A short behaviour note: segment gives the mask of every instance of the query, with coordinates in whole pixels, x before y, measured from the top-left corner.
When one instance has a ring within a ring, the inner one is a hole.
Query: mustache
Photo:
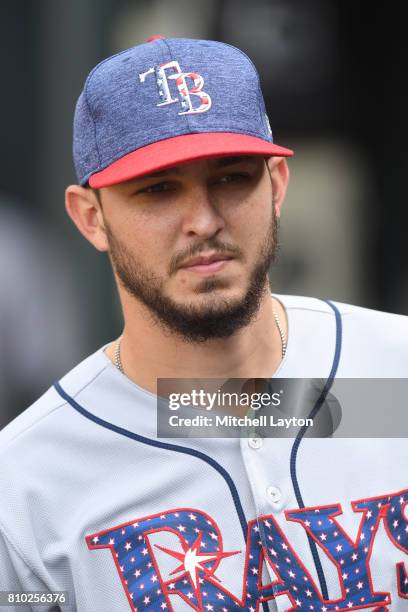
[[[172,258],[169,269],[171,275],[176,272],[182,263],[184,261],[205,252],[214,251],[220,255],[227,254],[231,255],[237,258],[237,259],[242,258],[243,254],[240,248],[218,240],[219,239],[212,239],[203,244],[192,245],[186,250]]]

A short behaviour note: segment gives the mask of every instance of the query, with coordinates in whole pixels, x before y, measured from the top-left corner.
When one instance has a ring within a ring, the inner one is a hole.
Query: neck
[[[121,359],[126,375],[140,386],[154,393],[157,392],[157,378],[270,378],[282,360],[282,341],[274,317],[274,310],[277,314],[286,337],[287,333],[286,313],[280,302],[272,298],[269,290],[263,296],[257,316],[247,327],[229,338],[216,339],[198,344],[187,343],[175,335],[165,334],[160,326],[154,323],[143,305],[135,302],[124,300],[125,326],[121,342]],[[114,361],[115,346],[113,343],[106,351],[109,357]]]

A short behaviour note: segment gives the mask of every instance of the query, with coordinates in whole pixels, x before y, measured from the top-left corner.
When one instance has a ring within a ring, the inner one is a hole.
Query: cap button
[[[161,35],[154,35],[152,36],[147,39],[147,42],[152,42],[159,39],[164,39],[165,37]]]

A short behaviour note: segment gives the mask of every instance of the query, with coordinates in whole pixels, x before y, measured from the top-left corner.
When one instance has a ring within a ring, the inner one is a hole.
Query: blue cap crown
[[[85,184],[92,175],[100,172],[127,155],[144,147],[183,135],[193,134],[228,133],[250,136],[272,143],[272,135],[266,113],[257,70],[247,56],[236,48],[221,42],[175,38],[171,39],[157,39],[121,52],[101,62],[90,73],[77,103],[74,124],[74,159],[79,184]]]

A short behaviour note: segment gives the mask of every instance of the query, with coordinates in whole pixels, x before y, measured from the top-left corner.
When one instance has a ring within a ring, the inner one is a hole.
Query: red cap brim
[[[92,175],[89,179],[89,185],[94,189],[106,187],[161,170],[180,164],[204,158],[211,157],[233,155],[253,155],[290,157],[295,153],[291,150],[277,145],[256,137],[234,133],[197,133],[179,136],[156,142],[131,152],[114,162],[103,170]]]

